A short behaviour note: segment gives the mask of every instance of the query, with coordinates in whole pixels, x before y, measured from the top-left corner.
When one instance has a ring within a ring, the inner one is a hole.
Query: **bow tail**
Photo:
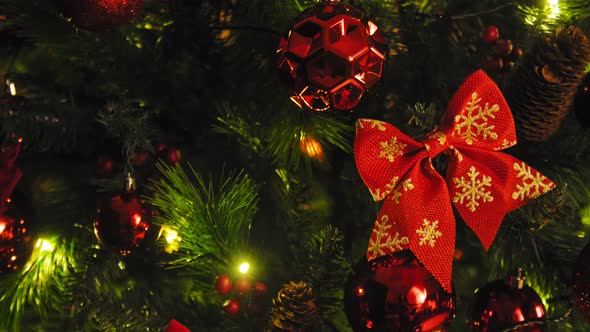
[[[432,274],[448,293],[452,291],[451,282],[452,267],[455,241],[455,223],[449,199],[448,190],[443,179],[433,168],[429,159],[425,159],[412,167],[386,199],[376,221],[370,240],[367,255],[369,260],[401,250],[410,249],[418,259]]]
[[[455,156],[450,160],[446,178],[452,200],[459,213],[468,226],[476,233],[486,250],[487,250],[493,241],[505,215],[509,212],[521,207],[536,198],[554,188],[555,184],[533,168],[521,161],[507,154],[493,151],[483,151],[477,148],[465,146],[460,146],[460,153],[455,149]]]

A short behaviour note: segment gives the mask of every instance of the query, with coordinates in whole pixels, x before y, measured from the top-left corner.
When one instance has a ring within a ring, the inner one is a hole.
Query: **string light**
[[[239,269],[240,273],[245,274],[249,271],[250,267],[250,264],[248,262],[244,262],[240,264]]]

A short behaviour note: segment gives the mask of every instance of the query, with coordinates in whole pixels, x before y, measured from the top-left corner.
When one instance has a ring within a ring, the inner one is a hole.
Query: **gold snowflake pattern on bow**
[[[422,227],[416,230],[416,232],[420,238],[419,245],[422,246],[427,244],[434,248],[436,240],[442,236],[442,234],[438,229],[439,220],[435,220],[431,222],[424,218],[423,222]]]
[[[373,259],[392,252],[403,250],[402,245],[406,245],[409,244],[409,239],[405,236],[401,237],[397,231],[392,239],[389,229],[394,225],[390,221],[388,215],[382,215],[381,220],[376,221],[372,236],[369,244],[368,253],[369,259]]]
[[[499,106],[494,103],[490,108],[489,103],[486,102],[483,108],[478,104],[482,101],[478,96],[478,94],[474,92],[471,97],[471,101],[467,103],[466,109],[467,114],[460,114],[455,116],[455,122],[457,122],[454,131],[455,134],[460,137],[469,145],[471,145],[478,140],[480,135],[483,140],[490,139],[495,140],[498,138],[498,134],[493,131],[495,127],[494,125],[489,125],[488,118],[495,118],[494,113],[499,111]]]
[[[377,158],[386,158],[389,162],[393,162],[397,156],[403,156],[404,152],[404,149],[407,145],[401,142],[398,142],[397,137],[394,136],[387,141],[379,142],[381,150]]]
[[[521,163],[514,163],[513,167],[518,173],[516,178],[522,178],[521,184],[516,185],[516,191],[512,193],[512,198],[515,200],[519,199],[523,200],[528,197],[533,198],[537,198],[542,194],[550,190],[554,187],[554,184],[544,176],[538,172],[531,169],[532,168],[523,162]]]
[[[459,178],[453,178],[453,182],[455,183],[455,188],[459,190],[455,192],[455,196],[453,198],[453,202],[461,204],[465,204],[470,211],[474,212],[481,202],[492,202],[494,199],[490,191],[486,191],[486,187],[491,187],[492,181],[492,177],[484,175],[477,171],[475,167],[471,166],[467,175],[468,179],[462,176]],[[479,177],[481,174],[481,180]]]

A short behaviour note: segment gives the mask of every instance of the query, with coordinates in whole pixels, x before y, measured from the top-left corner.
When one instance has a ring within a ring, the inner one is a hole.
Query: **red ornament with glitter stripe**
[[[365,13],[351,6],[339,3],[339,1],[327,0],[304,11],[295,19],[295,23],[286,36],[282,38],[277,51],[279,55],[279,69],[293,86],[293,94],[290,99],[301,107],[305,107],[317,111],[324,111],[332,108],[338,110],[350,110],[357,105],[366,91],[374,86],[381,78],[388,49],[385,39],[377,25],[367,17]]]

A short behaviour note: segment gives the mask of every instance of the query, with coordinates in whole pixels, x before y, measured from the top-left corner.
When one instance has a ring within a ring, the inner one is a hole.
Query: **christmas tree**
[[[455,0],[0,0],[0,331],[590,331],[590,197],[590,17],[588,0],[459,1]]]

